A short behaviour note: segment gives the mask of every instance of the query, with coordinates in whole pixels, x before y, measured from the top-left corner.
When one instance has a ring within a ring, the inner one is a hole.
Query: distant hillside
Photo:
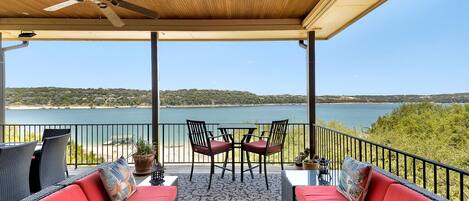
[[[39,88],[7,88],[6,93],[8,106],[49,106],[56,107],[79,106],[95,107],[138,106],[151,106],[151,91],[147,90],[121,89],[115,89],[65,88],[41,87]],[[306,103],[306,97],[299,95],[257,95],[253,93],[241,91],[212,90],[183,89],[172,91],[168,90],[160,92],[160,97],[161,105],[166,106],[207,105],[231,105],[254,104],[295,104]],[[446,94],[425,96],[421,95],[370,96],[321,96],[317,97],[318,103],[390,103],[413,102],[463,103],[469,103],[469,93],[461,93],[459,94]]]

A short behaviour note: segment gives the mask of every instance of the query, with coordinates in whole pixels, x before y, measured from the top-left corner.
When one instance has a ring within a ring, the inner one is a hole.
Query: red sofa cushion
[[[295,189],[295,195],[298,201],[348,201],[344,196],[337,191],[335,186],[296,186]]]
[[[129,198],[126,200],[129,201],[172,201],[176,200],[177,192],[177,188],[174,186],[167,186],[163,187],[159,186],[139,186],[138,188],[137,186],[137,191]]]
[[[83,178],[76,181],[75,184],[79,185],[82,189],[89,201],[109,201],[110,199],[108,195],[100,178],[99,172],[97,171]]]
[[[388,189],[384,197],[383,201],[431,201],[428,198],[415,191],[404,186],[400,184],[391,184],[388,188]]]
[[[367,201],[383,201],[383,199],[386,193],[389,186],[390,185],[394,183],[398,183],[396,181],[382,174],[375,170],[373,170],[369,187],[368,192],[365,199]]]
[[[267,145],[267,141],[263,140],[259,140],[257,141],[252,142],[244,144],[243,143],[244,148],[243,149],[247,151],[260,154],[264,154],[266,150]],[[273,146],[269,147],[267,154],[269,154],[276,153],[281,151],[281,145],[275,145],[277,146]]]
[[[213,154],[217,154],[219,153],[226,152],[231,148],[231,144],[227,142],[212,140],[211,142],[210,140],[211,147]],[[194,146],[194,151],[200,153],[207,155],[209,154],[208,151],[208,147]]]
[[[45,201],[86,201],[88,200],[81,188],[78,185],[72,184],[42,199],[40,200]]]

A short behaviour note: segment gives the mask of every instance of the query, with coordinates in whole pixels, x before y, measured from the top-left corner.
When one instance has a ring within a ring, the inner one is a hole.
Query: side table
[[[286,170],[281,172],[281,187],[282,187],[281,191],[282,201],[296,201],[295,192],[295,186],[327,186],[336,185],[338,180],[340,171],[334,170],[330,170],[329,178],[325,177],[322,179],[318,178],[319,174],[318,170]]]
[[[164,182],[157,186],[174,186],[178,187],[178,177],[176,176],[165,176],[164,178]],[[137,177],[136,178],[138,186],[152,186],[151,182],[150,184],[151,176],[144,177],[146,178],[141,179]]]

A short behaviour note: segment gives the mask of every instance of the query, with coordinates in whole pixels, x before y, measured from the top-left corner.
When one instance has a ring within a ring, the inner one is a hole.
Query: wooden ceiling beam
[[[316,21],[334,4],[337,0],[320,0],[316,5],[308,14],[303,20],[302,22],[302,26],[307,30],[311,30],[318,29],[321,27],[315,27],[313,26]]]
[[[107,19],[75,19],[53,18],[0,18],[0,30],[33,30],[76,31],[257,31],[280,30],[303,30],[300,19],[225,19],[203,20],[171,19],[163,19],[159,20],[147,19],[124,19],[125,26],[121,27],[113,27]]]

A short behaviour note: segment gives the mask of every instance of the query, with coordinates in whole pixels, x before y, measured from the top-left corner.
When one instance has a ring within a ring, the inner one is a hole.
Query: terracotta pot
[[[303,169],[306,170],[318,170],[319,168],[319,163],[317,163],[310,161],[311,162],[304,161],[303,164]]]
[[[132,154],[134,155],[132,155],[135,165],[135,170],[134,174],[139,175],[147,175],[151,174],[152,163],[155,157],[154,153],[151,154],[143,155]]]

